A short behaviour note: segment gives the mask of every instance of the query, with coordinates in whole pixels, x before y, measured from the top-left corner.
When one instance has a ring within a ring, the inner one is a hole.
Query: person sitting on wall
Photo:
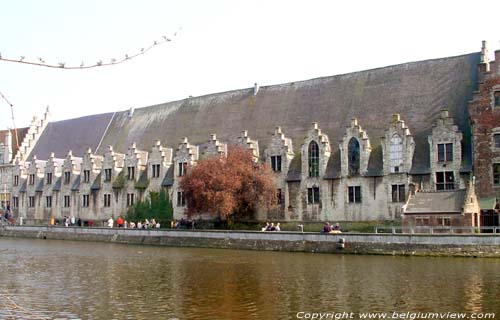
[[[120,228],[122,228],[124,223],[124,219],[120,216],[119,216],[116,222],[117,222],[117,226]]]
[[[270,226],[269,222],[266,222],[266,225],[263,227],[262,227],[261,231],[268,231],[268,229]]]
[[[332,229],[330,233],[340,233],[342,232],[341,227],[339,223],[336,223],[334,227]]]
[[[330,233],[332,230],[331,226],[329,222],[325,222],[322,232],[323,233]]]
[[[281,231],[280,224],[279,222],[278,222],[275,227],[275,231]]]

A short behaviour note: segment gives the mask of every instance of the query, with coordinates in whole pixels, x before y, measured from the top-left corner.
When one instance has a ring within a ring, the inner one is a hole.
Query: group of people
[[[337,223],[332,227],[329,222],[325,222],[324,226],[321,232],[324,233],[341,233],[342,231],[341,227],[339,223]]]
[[[150,220],[146,219],[142,222],[141,220],[136,223],[132,221],[130,223],[122,217],[120,215],[116,221],[116,227],[120,228],[141,229],[154,229],[152,228],[159,229],[160,227],[160,223],[155,220],[154,218]],[[113,218],[109,218],[107,222],[107,227],[111,228],[115,227]]]
[[[14,224],[14,220],[11,214],[10,207],[11,206],[7,206],[3,214],[0,214],[0,217],[3,224],[4,222],[8,224]]]
[[[281,231],[280,227],[280,223],[279,222],[275,224],[273,223],[266,222],[266,225],[260,230],[265,231]]]
[[[172,220],[170,225],[171,229],[194,229],[195,227],[195,221],[193,220],[187,220],[183,218],[180,219],[182,220]]]

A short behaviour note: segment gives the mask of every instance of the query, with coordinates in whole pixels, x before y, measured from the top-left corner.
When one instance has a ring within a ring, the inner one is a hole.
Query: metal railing
[[[493,226],[491,227],[467,227],[445,226],[406,226],[402,227],[390,226],[375,226],[375,233],[380,234],[380,233],[403,234],[459,234],[470,233],[474,234],[481,233],[491,233],[495,234],[500,233],[500,227]]]

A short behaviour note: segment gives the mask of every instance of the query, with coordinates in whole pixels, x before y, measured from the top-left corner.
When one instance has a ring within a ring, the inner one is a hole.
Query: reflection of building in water
[[[431,202],[433,192],[463,194],[474,167],[490,154],[479,151],[474,134],[480,134],[476,127],[482,118],[475,90],[478,81],[498,76],[500,51],[495,52],[495,60],[489,64],[484,45],[482,52],[453,57],[415,62],[341,75],[270,86],[261,86],[181,100],[148,107],[48,123],[48,112],[41,121],[35,120],[27,130],[20,149],[13,162],[9,162],[12,182],[8,184],[15,214],[32,219],[47,219],[51,216],[73,215],[84,219],[104,219],[121,214],[152,191],[165,188],[173,199],[175,218],[183,217],[186,201],[178,182],[190,166],[207,156],[225,154],[228,144],[240,144],[251,150],[256,158],[267,163],[276,173],[279,208],[269,218],[283,220],[370,220],[399,218],[409,194],[420,192],[420,196]],[[499,192],[495,157],[483,170],[491,175],[478,174],[479,196]],[[491,107],[496,117],[497,88],[480,85],[480,90],[491,90]],[[496,149],[496,129],[485,129]],[[472,113],[472,128],[467,115],[469,109]],[[264,219],[268,217],[263,211],[257,218]],[[440,223],[448,223],[444,216]]]
[[[483,280],[480,274],[472,273],[465,283],[464,289],[465,307],[465,311],[470,312],[483,312],[483,306],[485,302],[483,298],[483,287],[484,285]]]

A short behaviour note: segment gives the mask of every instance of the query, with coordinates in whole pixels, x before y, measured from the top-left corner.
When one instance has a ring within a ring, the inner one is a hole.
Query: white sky
[[[491,59],[495,50],[500,48],[499,17],[500,1],[345,1],[238,1],[192,0],[166,1],[110,1],[0,0],[0,53],[5,58],[18,58],[24,55],[26,60],[35,61],[40,57],[53,64],[80,65],[82,60],[88,64],[129,55],[182,28],[172,42],[154,48],[149,53],[119,65],[86,70],[72,70],[52,69],[0,61],[0,91],[14,104],[16,125],[20,127],[27,126],[34,115],[41,116],[49,104],[53,121],[93,114],[136,108],[212,93],[251,87],[257,81],[261,86],[345,73],[413,61],[451,56],[480,51],[481,40],[488,40]],[[12,126],[10,107],[0,99],[0,130]]]

